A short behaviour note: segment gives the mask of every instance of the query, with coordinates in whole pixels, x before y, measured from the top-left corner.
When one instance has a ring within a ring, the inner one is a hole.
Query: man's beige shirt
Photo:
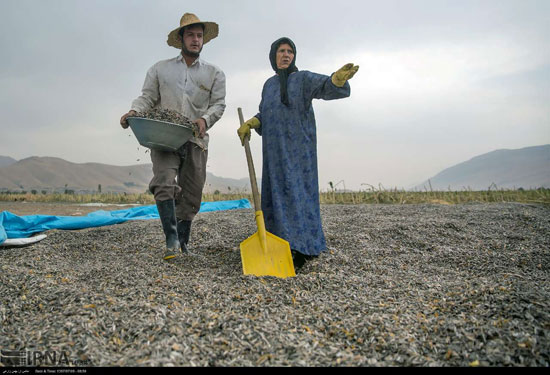
[[[139,112],[143,112],[155,108],[169,109],[181,113],[192,121],[202,117],[206,122],[208,131],[221,117],[225,109],[226,81],[224,72],[216,66],[198,58],[188,67],[181,53],[178,57],[160,61],[154,65],[148,70],[142,90],[142,95],[135,99],[132,103],[131,109]],[[208,147],[209,137],[208,132],[204,138],[193,137],[190,141],[195,143],[205,149]]]

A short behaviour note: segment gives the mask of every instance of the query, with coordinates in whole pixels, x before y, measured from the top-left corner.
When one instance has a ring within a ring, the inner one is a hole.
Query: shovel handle
[[[253,198],[254,203],[255,211],[260,211],[261,207],[260,198],[257,184],[255,171],[252,157],[249,144],[249,137],[244,137],[244,143],[245,151],[247,160]],[[241,126],[244,124],[244,118],[242,113],[242,109],[238,106],[238,113]]]

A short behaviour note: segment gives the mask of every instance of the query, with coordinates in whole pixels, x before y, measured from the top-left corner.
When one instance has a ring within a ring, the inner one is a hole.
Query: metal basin
[[[132,130],[140,145],[152,149],[164,151],[175,151],[193,137],[193,128],[190,126],[155,120],[138,117],[129,117],[127,120]]]

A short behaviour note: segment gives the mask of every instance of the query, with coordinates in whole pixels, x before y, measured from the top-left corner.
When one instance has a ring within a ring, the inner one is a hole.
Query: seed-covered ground
[[[549,367],[550,359],[550,206],[522,204],[466,204],[462,205],[325,205],[321,209],[329,250],[305,265],[295,278],[243,276],[238,244],[256,231],[252,209],[200,213],[193,224],[190,246],[199,255],[170,262],[162,261],[164,241],[159,220],[131,221],[119,225],[75,231],[48,231],[47,238],[29,247],[0,249],[0,349],[59,352],[90,366],[528,366]]]

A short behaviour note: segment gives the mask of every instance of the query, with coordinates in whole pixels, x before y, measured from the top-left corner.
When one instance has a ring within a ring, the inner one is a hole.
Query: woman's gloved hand
[[[237,133],[238,135],[241,140],[241,143],[244,147],[244,141],[245,137],[250,137],[251,132],[250,129],[255,128],[259,128],[261,124],[260,123],[259,119],[255,117],[252,117],[252,118],[243,123],[239,129],[238,128]]]
[[[332,75],[332,83],[336,86],[341,87],[345,84],[347,80],[351,79],[359,69],[359,66],[355,65],[355,67],[353,63],[348,63],[338,70]]]

